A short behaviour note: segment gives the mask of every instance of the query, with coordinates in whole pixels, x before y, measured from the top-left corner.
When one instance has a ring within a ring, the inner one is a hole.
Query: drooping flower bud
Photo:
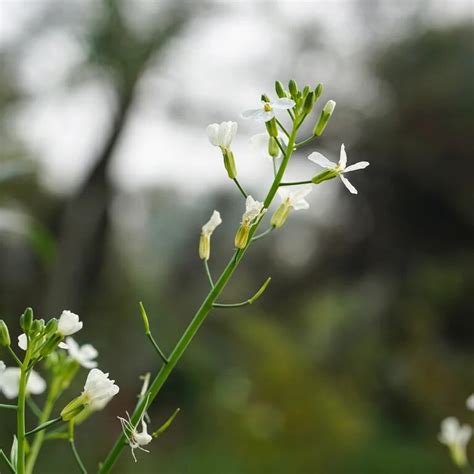
[[[0,320],[0,344],[5,347],[7,347],[11,345],[11,341],[8,328],[4,320]]]
[[[313,130],[313,135],[320,136],[323,132],[335,108],[336,102],[330,99],[326,104],[321,112],[319,119]]]

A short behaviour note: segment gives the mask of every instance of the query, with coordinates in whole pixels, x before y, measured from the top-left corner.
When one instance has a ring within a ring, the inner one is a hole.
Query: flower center
[[[263,108],[265,112],[269,112],[272,111],[272,108],[270,103],[265,103],[263,107]]]

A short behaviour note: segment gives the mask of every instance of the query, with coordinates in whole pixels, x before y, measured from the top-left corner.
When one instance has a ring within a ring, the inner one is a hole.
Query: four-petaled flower
[[[79,319],[78,315],[68,310],[64,310],[61,315],[58,321],[58,328],[57,332],[64,337],[72,335],[82,329],[83,323]]]
[[[227,121],[219,124],[215,123],[208,125],[207,129],[208,138],[212,145],[219,147],[223,149],[229,149],[230,145],[236,134],[238,126],[237,122]]]
[[[309,160],[326,169],[335,172],[340,178],[345,186],[353,194],[357,194],[357,190],[355,188],[344,175],[349,172],[366,168],[370,163],[366,161],[362,161],[349,166],[347,166],[347,157],[344,144],[341,145],[339,162],[337,164],[329,160],[323,155],[321,153],[315,152],[311,153],[308,157]]]
[[[291,99],[287,98],[280,98],[273,101],[261,101],[261,106],[256,109],[252,109],[245,111],[240,116],[245,119],[252,119],[256,120],[260,122],[266,122],[270,120],[275,117],[275,110],[287,110],[292,108],[295,106],[295,102]]]
[[[118,417],[121,423],[123,432],[131,449],[132,455],[135,462],[138,462],[134,451],[137,449],[149,453],[149,451],[143,448],[151,442],[153,438],[147,431],[147,425],[144,420],[144,413],[141,418],[137,424],[141,424],[142,428],[141,432],[137,431],[137,426],[134,426],[131,421],[129,414],[126,411],[127,418]]]
[[[17,397],[19,392],[20,372],[20,368],[16,367],[9,367],[0,372],[0,391],[2,391],[6,398],[13,399]],[[34,394],[42,394],[46,388],[46,382],[38,373],[31,369],[26,387],[27,393]]]
[[[98,352],[91,344],[86,344],[81,346],[71,337],[66,337],[66,343],[68,347],[68,351],[70,358],[78,362],[81,366],[85,368],[90,369],[97,367],[97,363],[94,359],[98,357]]]
[[[454,463],[461,467],[465,466],[467,464],[466,447],[472,435],[472,429],[468,424],[461,425],[456,417],[448,417],[441,422],[441,431],[438,438],[440,442],[446,445],[449,449]]]
[[[82,395],[82,400],[84,405],[89,406],[93,409],[101,409],[114,396],[119,392],[119,387],[115,385],[114,380],[109,379],[109,375],[94,367],[89,373],[86,381]]]

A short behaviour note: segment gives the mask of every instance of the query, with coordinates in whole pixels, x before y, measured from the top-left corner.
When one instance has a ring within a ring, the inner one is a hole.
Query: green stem
[[[284,133],[288,138],[290,136],[289,133],[283,125],[277,118],[276,121],[276,122],[280,128]]]
[[[208,294],[170,355],[168,364],[163,365],[151,385],[148,391],[149,396],[141,400],[137,405],[131,419],[131,423],[134,427],[139,421],[141,413],[153,402],[162,387],[184,353],[195,335],[211,310],[215,301],[231,278],[239,263],[251,243],[253,235],[262,221],[263,215],[250,230],[247,246],[243,249],[237,249],[220,276],[215,285]],[[277,191],[293,151],[297,132],[296,121],[295,119],[292,131],[290,135],[287,149],[277,174],[267,195],[264,202],[264,207],[268,208],[272,201]],[[125,434],[121,433],[104,461],[99,468],[99,474],[109,473],[126,443]]]
[[[272,226],[265,231],[259,234],[254,236],[252,239],[253,243],[254,242],[264,237],[270,233],[276,228]]]
[[[152,344],[158,354],[164,362],[166,364],[168,363],[168,359],[163,352],[156,342],[151,332],[147,332],[146,334],[148,338]]]
[[[5,454],[3,450],[0,449],[0,458],[2,458],[6,464],[9,470],[12,474],[14,474],[16,473],[15,469],[7,455]]]
[[[28,379],[28,373],[27,368],[29,364],[31,354],[30,353],[30,349],[28,348],[23,362],[20,369],[20,373],[17,415],[17,438],[18,442],[17,461],[17,474],[25,474],[25,464],[26,442],[25,416],[26,398],[26,391]]]
[[[245,199],[248,196],[246,192],[240,184],[236,177],[233,180],[240,191],[244,197]]]
[[[17,409],[17,405],[5,404],[0,404],[0,410],[1,408],[6,409],[15,410]]]
[[[75,444],[74,433],[74,422],[73,420],[69,422],[68,431],[68,437],[70,445],[76,461],[80,470],[82,474],[87,474],[87,471],[83,463],[76,446]]]
[[[12,346],[7,346],[7,348],[12,357],[18,366],[20,367],[22,366],[22,362],[19,359],[16,354],[11,347]]]
[[[30,452],[28,458],[26,469],[27,474],[32,474],[40,451],[45,438],[46,431],[39,431],[36,435],[31,446]],[[38,420],[39,425],[44,424],[49,418],[53,409],[58,396],[58,391],[57,382],[53,381],[50,387],[45,404],[41,413]]]
[[[311,184],[313,183],[312,180],[304,180],[306,181],[288,182],[284,182],[280,183],[280,186],[291,186],[307,184]]]
[[[295,145],[297,149],[310,142],[318,136],[314,135],[310,137],[302,141],[303,142],[296,143],[296,145]]]
[[[203,260],[206,273],[211,289],[212,288],[214,287],[214,284],[212,276],[209,268],[208,261],[205,259]]]
[[[61,422],[63,422],[63,420],[61,416],[58,417],[53,419],[45,422],[39,425],[35,428],[34,429],[27,432],[26,432],[25,436],[29,436],[35,433],[45,430],[50,427]]]

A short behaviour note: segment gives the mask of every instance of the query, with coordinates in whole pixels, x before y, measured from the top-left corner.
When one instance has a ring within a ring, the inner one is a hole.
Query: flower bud
[[[336,106],[336,102],[330,99],[326,104],[321,112],[319,119],[313,130],[313,135],[320,136],[323,132]]]
[[[314,95],[315,101],[321,96],[323,90],[323,86],[322,83],[319,83],[316,87],[314,91]]]
[[[249,236],[250,229],[250,225],[246,222],[242,223],[237,232],[235,236],[235,247],[240,249],[244,248],[247,244]]]
[[[199,244],[199,255],[200,259],[205,260],[209,260],[210,256],[210,235],[202,233],[201,234]]]
[[[295,80],[291,79],[289,82],[288,86],[290,93],[293,98],[297,97],[298,92],[298,88],[297,84]]]
[[[272,118],[272,119],[264,123],[267,129],[267,131],[270,136],[270,137],[274,137],[277,138],[278,136],[278,131],[276,122],[275,118]]]
[[[62,340],[62,336],[56,333],[47,340],[45,344],[41,347],[40,354],[43,358],[47,356],[54,351]]]
[[[310,90],[310,88],[307,84],[304,88],[302,93],[303,97],[306,97]]]
[[[332,170],[326,170],[313,177],[311,181],[315,184],[319,184],[323,182],[324,181],[332,179],[336,177],[338,173],[336,171]]]
[[[32,323],[29,331],[31,335],[38,335],[42,333],[45,327],[45,323],[44,319],[39,319],[41,320],[34,320]]]
[[[235,179],[237,175],[237,173],[233,152],[229,149],[223,149],[223,151],[224,165],[230,179]]]
[[[58,325],[58,320],[55,318],[51,318],[46,325],[45,330],[45,335],[49,335],[53,334],[57,331]]]
[[[276,81],[275,84],[275,89],[276,93],[279,98],[285,98],[287,97],[287,93],[284,88],[282,83],[280,81]]]
[[[33,320],[33,312],[32,308],[28,307],[20,317],[20,326],[23,330],[26,335],[29,331],[30,331]]]
[[[264,102],[271,102],[269,97],[266,94],[262,94],[261,96],[261,100]]]
[[[313,107],[314,103],[314,92],[312,91],[308,93],[304,102],[303,108],[303,112],[308,115],[311,111]]]
[[[281,203],[281,204],[277,209],[274,214],[273,214],[270,222],[273,227],[278,228],[282,226],[285,222],[289,214],[290,209],[290,205],[286,202],[285,201]]]
[[[11,341],[8,328],[5,322],[6,321],[0,320],[0,345],[7,347],[11,345]]]
[[[274,158],[278,157],[280,151],[275,137],[269,137],[268,146],[268,152],[270,156]]]

